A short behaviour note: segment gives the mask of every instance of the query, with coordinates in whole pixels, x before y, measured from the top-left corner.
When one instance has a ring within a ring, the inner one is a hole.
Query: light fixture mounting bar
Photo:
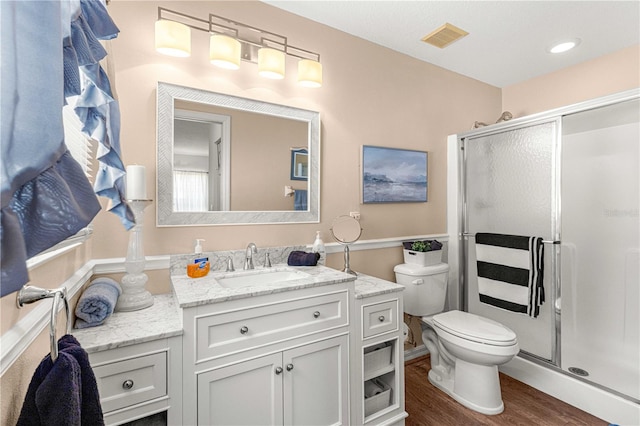
[[[185,25],[190,28],[205,32],[210,32],[209,27],[209,22],[203,19],[162,7],[158,7],[158,20],[163,19],[180,23]],[[171,17],[166,15],[174,15],[174,18]],[[176,19],[175,17],[180,17],[180,19]],[[198,26],[199,23],[202,26]]]
[[[311,59],[319,62],[320,58],[319,54],[315,52],[290,45],[286,37],[282,35],[233,20],[222,16],[209,13],[208,20],[196,17],[170,9],[162,7],[158,7],[158,19],[163,19],[178,22],[197,30],[216,34],[231,35],[239,41],[244,44],[244,43],[258,47],[270,47],[281,51],[290,56],[302,59]]]

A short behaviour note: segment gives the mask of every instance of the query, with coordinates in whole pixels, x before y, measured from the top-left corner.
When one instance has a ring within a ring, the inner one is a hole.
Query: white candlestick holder
[[[148,278],[144,272],[145,266],[145,258],[143,246],[143,211],[150,204],[152,200],[128,200],[128,203],[134,213],[136,224],[130,231],[127,254],[125,262],[126,273],[121,282],[123,292],[119,297],[115,309],[117,311],[131,311],[140,310],[152,306],[154,302],[153,296],[144,288]]]

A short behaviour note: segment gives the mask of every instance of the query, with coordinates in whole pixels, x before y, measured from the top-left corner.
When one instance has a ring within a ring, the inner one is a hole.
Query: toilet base
[[[457,359],[455,364],[453,376],[444,371],[440,371],[436,368],[430,369],[428,376],[429,382],[464,406],[480,413],[490,415],[496,415],[504,412],[504,405],[502,399],[497,366],[484,366],[470,363]],[[476,386],[479,382],[483,386]]]

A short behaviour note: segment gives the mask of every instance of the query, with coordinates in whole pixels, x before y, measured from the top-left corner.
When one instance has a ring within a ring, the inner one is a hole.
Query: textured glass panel
[[[640,400],[640,315],[640,243],[639,199],[640,187],[639,161],[640,153],[640,102],[635,100],[567,116],[563,121],[562,192],[562,285],[562,369],[576,367],[589,372],[587,379]]]
[[[468,225],[466,229],[470,232],[490,232],[520,235],[533,235],[551,239],[553,204],[552,196],[554,169],[553,161],[555,146],[555,123],[552,122],[474,139],[467,140],[465,147],[466,156]]]
[[[555,223],[555,174],[556,122],[554,121],[480,137],[467,139],[464,146],[466,161],[466,232],[472,234],[483,232],[541,237],[546,240],[553,240]],[[521,349],[545,359],[552,359],[554,337],[553,292],[554,292],[552,262],[553,248],[545,244],[544,265],[544,284],[547,300],[537,318],[504,310],[479,302],[474,238],[469,236],[467,248],[467,282],[469,311],[499,321],[516,332]]]

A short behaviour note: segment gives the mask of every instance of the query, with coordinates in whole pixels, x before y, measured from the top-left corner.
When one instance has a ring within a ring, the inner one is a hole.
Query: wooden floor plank
[[[463,426],[484,425],[495,426],[518,425],[557,426],[562,425],[595,426],[608,425],[606,422],[533,388],[506,375],[500,373],[500,380],[505,411],[498,415],[484,415],[463,406],[435,387],[428,381],[427,374],[430,368],[430,359],[427,355],[410,361],[405,364],[405,386],[406,408],[409,416],[406,420],[406,426]]]

